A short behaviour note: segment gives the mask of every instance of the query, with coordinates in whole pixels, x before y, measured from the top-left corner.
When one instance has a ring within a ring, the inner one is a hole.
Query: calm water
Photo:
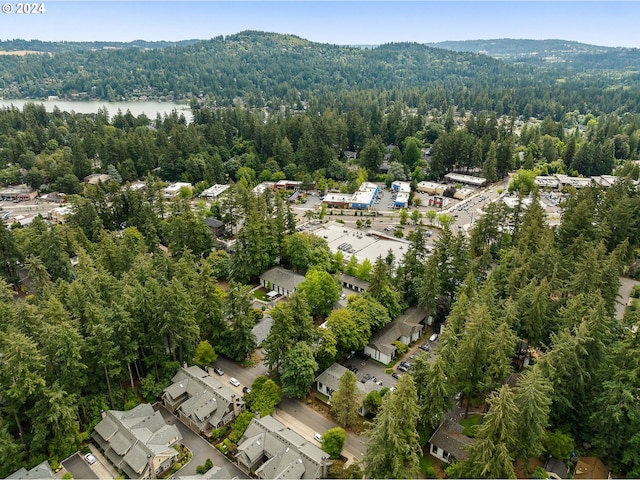
[[[155,119],[158,113],[162,116],[169,114],[175,109],[179,114],[182,113],[188,122],[192,122],[192,115],[188,105],[171,102],[159,102],[155,101],[143,102],[115,102],[93,101],[72,101],[54,100],[50,101],[40,100],[0,100],[0,108],[14,106],[21,109],[25,103],[43,104],[48,112],[52,112],[55,106],[62,111],[81,113],[97,113],[98,109],[103,108],[108,112],[110,120],[116,114],[119,108],[124,114],[128,110],[136,117],[144,113],[150,119]]]

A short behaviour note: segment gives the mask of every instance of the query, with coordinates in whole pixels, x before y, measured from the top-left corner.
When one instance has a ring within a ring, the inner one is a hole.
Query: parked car
[[[399,365],[397,368],[398,371],[403,372],[407,372],[408,370],[408,368],[407,367],[403,365]]]
[[[426,351],[430,351],[430,346],[429,344],[425,342],[419,346],[420,349]]]
[[[229,384],[230,382],[233,386],[238,387],[241,385],[239,381],[236,378],[232,377],[229,380]]]
[[[96,463],[97,459],[96,460],[95,456],[90,453],[88,453],[84,455],[84,457],[89,464],[92,465],[95,463]]]
[[[314,439],[319,442],[323,441],[322,440],[322,436],[317,432],[315,432],[314,435]]]
[[[391,376],[396,379],[400,379],[402,375],[395,372],[394,371]]]
[[[437,333],[433,333],[435,334],[432,334],[429,340],[432,342],[436,342],[437,341],[439,337]]]
[[[245,386],[242,390],[244,394],[247,394],[251,393],[251,389],[249,387]]]
[[[369,380],[371,379],[371,375],[367,373],[367,374],[364,375],[360,381],[362,382],[360,383],[365,383]]]
[[[221,376],[225,375],[224,374],[224,371],[220,368],[218,367],[214,367],[213,369],[215,373]]]

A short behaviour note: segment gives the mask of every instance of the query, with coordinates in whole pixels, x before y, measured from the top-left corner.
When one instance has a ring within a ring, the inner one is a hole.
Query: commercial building
[[[37,192],[26,185],[19,185],[0,189],[0,198],[7,201],[25,201],[33,199],[37,196]]]
[[[163,189],[163,196],[168,199],[174,198],[180,193],[181,189],[186,188],[192,191],[193,187],[191,183],[181,182],[170,183],[166,188]]]
[[[208,200],[213,200],[217,199],[231,187],[229,185],[215,184],[214,185],[204,190],[200,195],[200,197],[210,199]]]
[[[391,252],[396,262],[399,262],[403,257],[410,244],[409,241],[384,235],[378,232],[366,232],[343,225],[336,222],[328,222],[308,231],[309,232],[326,240],[332,253],[342,252],[345,259],[349,260],[353,254],[360,263],[367,259],[373,264],[380,257],[385,258]]]
[[[326,205],[331,208],[337,208],[346,209],[350,207],[350,203],[352,199],[353,195],[349,194],[327,193],[324,197],[322,201]]]
[[[426,193],[430,195],[434,195],[436,194],[441,195],[447,187],[446,185],[434,182],[422,181],[417,184],[416,188],[417,192]]]
[[[487,181],[485,178],[462,174],[454,173],[449,173],[444,176],[444,178],[451,182],[464,184],[476,187],[481,187],[486,185]]]
[[[363,182],[358,190],[353,195],[351,199],[350,204],[351,208],[363,210],[368,209],[372,207],[377,194],[379,190],[379,188],[376,184],[368,182]]]

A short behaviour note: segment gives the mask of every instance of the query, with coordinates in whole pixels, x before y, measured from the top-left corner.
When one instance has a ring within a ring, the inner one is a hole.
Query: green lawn
[[[266,294],[268,293],[262,288],[258,288],[260,289],[257,289],[252,292],[254,297],[255,298],[263,301],[268,302],[269,300]]]
[[[480,424],[482,421],[482,415],[471,415],[467,418],[460,419],[460,425],[464,427],[463,434],[470,437],[474,437],[473,431],[473,427]]]
[[[434,469],[435,459],[429,455],[425,455],[420,458],[419,465],[419,469],[422,474],[425,478],[436,478]]]

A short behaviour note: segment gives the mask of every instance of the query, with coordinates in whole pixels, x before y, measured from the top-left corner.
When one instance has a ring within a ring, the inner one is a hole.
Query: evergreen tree
[[[340,377],[338,389],[331,394],[331,411],[338,424],[344,427],[349,427],[353,426],[358,417],[358,411],[362,404],[362,400],[361,395],[357,387],[357,380],[355,375],[352,371],[347,371]]]
[[[371,478],[415,478],[418,472],[420,449],[419,436],[416,430],[417,421],[419,415],[415,383],[410,375],[405,375],[398,381],[395,391],[384,396],[381,407],[374,421],[369,424],[369,441],[364,459],[366,477]]]
[[[482,423],[476,427],[476,439],[468,448],[468,457],[464,460],[462,468],[465,478],[493,478],[497,479],[516,478],[511,451],[514,445],[518,413],[518,408],[515,402],[515,395],[508,385],[503,385],[500,390],[491,394],[488,399],[490,410],[484,417]]]

